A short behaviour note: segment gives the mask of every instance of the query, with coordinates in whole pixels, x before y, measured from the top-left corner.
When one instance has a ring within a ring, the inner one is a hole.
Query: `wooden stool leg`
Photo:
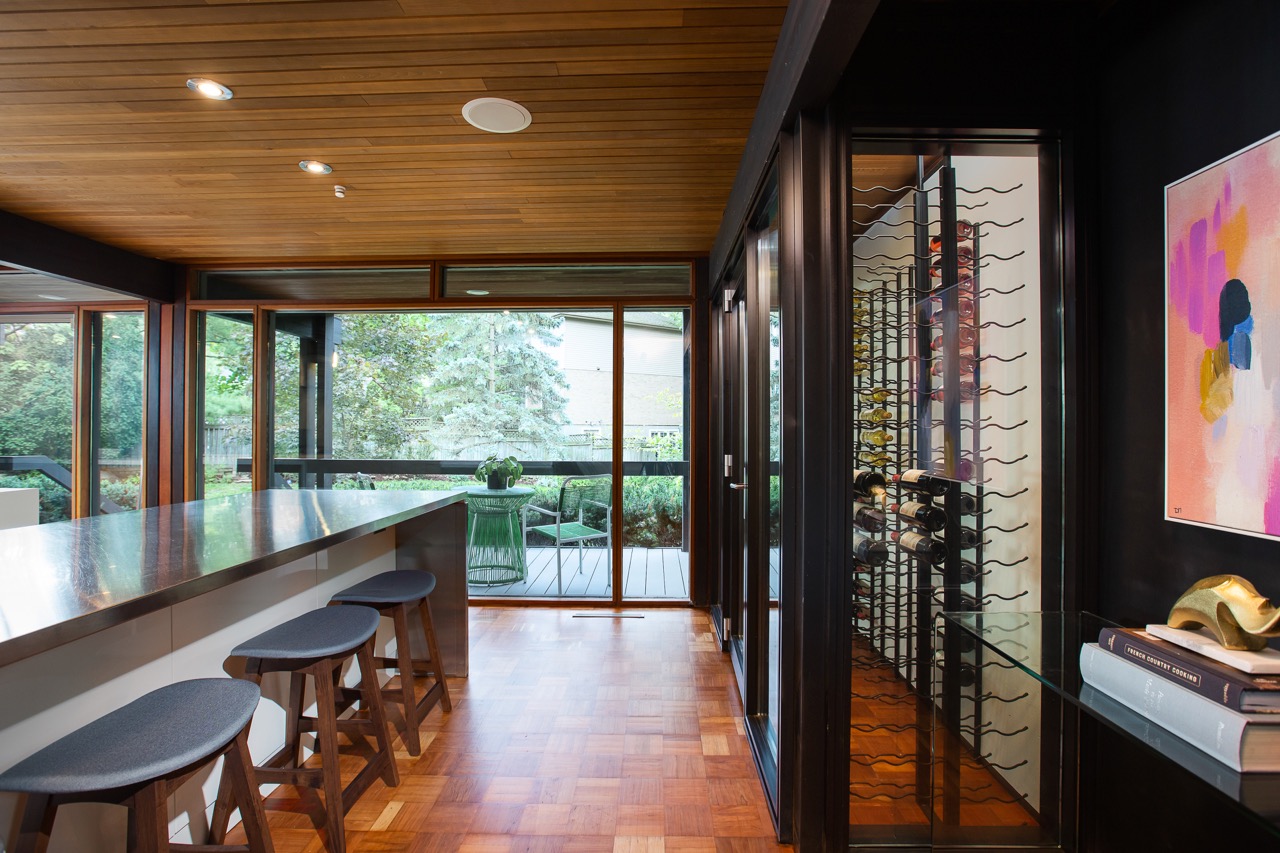
[[[29,794],[26,798],[26,805],[22,813],[16,845],[14,853],[46,853],[50,838],[56,813],[56,806],[51,796],[40,794]]]
[[[360,670],[360,687],[362,695],[362,702],[368,709],[375,731],[375,741],[386,763],[383,775],[384,782],[391,787],[398,786],[398,771],[392,747],[390,729],[377,678],[377,669],[373,654],[373,637],[357,651],[357,659]],[[409,676],[412,680],[412,669]]]
[[[445,667],[437,640],[428,597],[424,597],[419,604],[419,611],[427,643],[433,670],[442,690],[441,703],[445,711],[452,711],[452,706],[447,679],[445,675]]]
[[[274,853],[274,848],[267,824],[264,807],[255,778],[253,765],[248,746],[248,728],[246,727],[235,738],[225,754],[222,776],[223,784],[229,779],[231,789],[240,808],[242,819],[251,853]],[[221,843],[225,836],[225,827],[222,836],[210,839],[215,843]]]
[[[306,680],[303,672],[290,672],[289,704],[286,713],[286,735],[285,746],[288,766],[301,767],[303,762],[300,726],[305,705],[305,692]],[[319,744],[317,738],[317,749]]]
[[[405,722],[404,741],[409,754],[417,757],[421,751],[419,730],[420,720],[416,698],[415,683],[415,673],[411,649],[411,640],[407,616],[407,605],[401,602],[392,608],[392,615],[397,646],[397,662],[400,680],[403,715]]]
[[[228,759],[224,759],[214,810],[211,817],[209,827],[209,838],[211,843],[216,844],[223,843],[229,828],[234,790],[230,778],[232,774]]]
[[[330,674],[313,667],[317,704],[316,739],[322,762],[325,816],[326,820],[327,848],[332,853],[345,853],[343,790],[340,775],[340,759],[338,747],[335,693]]]
[[[137,850],[141,853],[169,853],[169,826],[166,787],[163,781],[154,781],[137,792],[132,799],[132,811],[136,827]]]
[[[227,763],[225,759],[214,808],[209,827],[210,840],[214,843],[222,843],[229,829],[231,813],[235,806],[233,795],[234,791],[230,786]],[[250,659],[247,663],[244,678],[260,686],[262,679],[260,668],[261,661]],[[250,760],[247,765],[251,774],[253,766]]]

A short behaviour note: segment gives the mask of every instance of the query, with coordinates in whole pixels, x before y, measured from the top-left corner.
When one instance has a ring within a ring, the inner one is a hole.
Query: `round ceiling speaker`
[[[490,97],[484,97],[470,101],[462,107],[462,115],[467,122],[478,129],[494,133],[514,133],[527,128],[531,123],[531,114],[524,106],[509,100]]]

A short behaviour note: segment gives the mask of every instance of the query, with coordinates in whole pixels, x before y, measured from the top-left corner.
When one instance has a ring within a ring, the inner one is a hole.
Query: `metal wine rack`
[[[1010,319],[1008,309],[1028,285],[1002,286],[983,282],[998,266],[1018,259],[1024,252],[984,249],[984,240],[1004,245],[1021,219],[1002,221],[983,215],[992,198],[1016,192],[1023,187],[960,186],[949,156],[930,162],[918,157],[914,187],[852,187],[854,297],[852,391],[856,409],[853,440],[858,467],[886,473],[888,506],[917,500],[944,511],[946,524],[933,534],[888,511],[885,531],[857,530],[884,542],[889,556],[878,566],[854,559],[854,631],[850,785],[851,809],[873,817],[850,822],[853,844],[913,841],[902,823],[915,804],[922,833],[937,824],[972,823],[964,808],[1005,809],[1009,823],[1035,814],[1037,793],[1023,782],[1031,762],[1006,757],[1035,751],[998,745],[1038,734],[1008,708],[1033,698],[1007,689],[996,671],[1012,664],[985,658],[977,643],[941,642],[934,629],[938,612],[1013,608],[1031,589],[989,584],[990,577],[1028,560],[1008,556],[1036,509],[1028,490],[1001,488],[1002,473],[1029,457],[1005,452],[1009,434],[1035,428],[1008,403],[1028,387],[1007,384],[1004,367],[1027,357],[1027,348],[1010,349],[1028,315]],[[949,482],[943,495],[909,491],[892,477],[913,468]],[[926,560],[898,544],[909,533],[931,537],[938,557]],[[939,756],[931,740],[935,714],[955,736]],[[894,803],[894,824],[879,826],[873,816],[880,803]],[[984,319],[983,306],[1000,308]],[[933,696],[935,676],[944,688]]]

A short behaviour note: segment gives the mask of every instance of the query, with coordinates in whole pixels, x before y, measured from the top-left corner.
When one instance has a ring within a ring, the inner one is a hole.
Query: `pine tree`
[[[559,442],[566,419],[565,378],[554,358],[545,350],[559,345],[561,317],[546,313],[491,313],[431,315],[429,328],[441,338],[423,414],[441,425],[435,438],[439,444],[454,445],[463,459],[502,443],[542,444]]]

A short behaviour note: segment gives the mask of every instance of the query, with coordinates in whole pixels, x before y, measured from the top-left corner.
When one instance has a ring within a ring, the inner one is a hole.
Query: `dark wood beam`
[[[713,286],[721,278],[748,215],[750,205],[767,170],[780,132],[792,124],[800,111],[825,105],[836,87],[880,0],[793,0],[787,11],[735,180],[710,255],[710,280]]]
[[[89,285],[132,297],[167,303],[174,300],[177,265],[146,257],[7,212],[0,210],[0,263]]]

